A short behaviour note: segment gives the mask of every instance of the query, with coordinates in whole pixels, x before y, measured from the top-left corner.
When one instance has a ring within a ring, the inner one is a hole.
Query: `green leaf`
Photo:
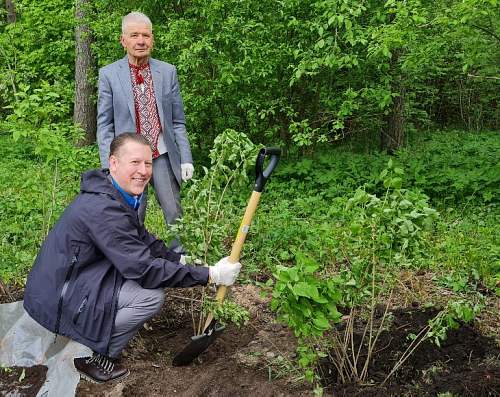
[[[412,203],[408,200],[404,199],[400,201],[399,206],[401,208],[406,209],[412,206]]]
[[[22,371],[22,372],[19,377],[18,381],[21,382],[25,379],[26,375],[24,367]]]
[[[352,233],[357,234],[359,233],[361,229],[361,225],[360,225],[357,223],[351,223],[350,225],[350,229]]]
[[[330,328],[330,326],[329,322],[326,318],[323,313],[319,312],[313,320],[313,323],[316,328],[320,330],[326,330]]]

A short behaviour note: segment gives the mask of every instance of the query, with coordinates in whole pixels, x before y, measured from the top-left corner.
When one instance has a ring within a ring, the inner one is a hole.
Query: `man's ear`
[[[117,170],[118,164],[118,159],[115,155],[111,155],[109,158],[109,169],[111,172],[115,172]]]

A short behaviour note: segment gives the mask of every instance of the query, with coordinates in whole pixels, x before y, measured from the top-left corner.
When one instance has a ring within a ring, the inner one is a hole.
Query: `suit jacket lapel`
[[[164,121],[162,107],[162,95],[163,77],[160,70],[157,60],[150,58],[150,67],[152,76],[156,102],[161,125],[162,127],[162,131],[164,131]]]
[[[130,70],[128,64],[128,55],[121,59],[118,63],[118,71],[117,76],[119,80],[123,90],[124,96],[126,99],[127,104],[133,120],[134,126],[136,123],[136,119],[134,101],[131,78],[130,77]]]

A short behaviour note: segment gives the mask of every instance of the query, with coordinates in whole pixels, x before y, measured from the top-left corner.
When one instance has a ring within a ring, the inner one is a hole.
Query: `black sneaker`
[[[83,377],[93,382],[100,383],[121,379],[129,375],[130,371],[122,366],[115,360],[100,354],[94,353],[92,357],[74,358],[74,366]]]

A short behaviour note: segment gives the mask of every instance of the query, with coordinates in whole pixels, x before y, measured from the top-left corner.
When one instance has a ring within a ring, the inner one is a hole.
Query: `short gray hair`
[[[125,34],[125,32],[127,25],[131,22],[138,22],[147,24],[151,29],[152,31],[152,23],[148,16],[140,12],[139,12],[133,11],[135,12],[131,12],[122,18],[122,34]]]

